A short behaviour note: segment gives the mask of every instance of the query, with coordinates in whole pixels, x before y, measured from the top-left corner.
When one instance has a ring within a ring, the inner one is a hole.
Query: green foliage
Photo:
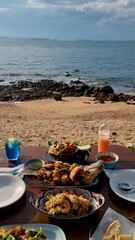
[[[134,153],[135,151],[135,145],[131,145],[127,147],[132,150]]]

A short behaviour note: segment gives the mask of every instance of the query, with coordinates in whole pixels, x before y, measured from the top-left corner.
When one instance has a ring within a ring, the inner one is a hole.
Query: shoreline
[[[63,72],[63,78],[62,78],[59,80],[56,79],[59,77],[52,78],[44,77],[44,75],[43,74],[43,78],[37,79],[39,78],[31,78],[31,77],[19,79],[11,79],[7,81],[3,78],[0,79],[0,88],[5,88],[8,86],[13,86],[13,87],[18,85],[18,83],[24,83],[26,82],[31,84],[32,83],[39,83],[43,81],[53,81],[57,83],[62,83],[62,82],[68,85],[70,85],[73,83],[80,82],[84,84],[84,85],[88,85],[90,87],[94,86],[95,87],[105,86],[107,85],[111,86],[114,90],[115,93],[120,94],[120,93],[128,95],[135,95],[135,85],[131,86],[127,84],[126,86],[124,85],[120,86],[123,88],[120,90],[120,87],[116,87],[104,79],[105,80],[103,82],[97,81],[90,82],[92,81],[86,83],[84,78],[77,76],[79,77],[75,77],[77,78],[72,77],[72,73],[71,72],[71,76],[69,79],[68,75],[66,76],[67,73],[68,73],[70,77],[70,73],[67,72],[64,74]],[[78,72],[80,70],[74,70]],[[101,79],[102,80],[103,80],[102,76]],[[8,76],[7,74],[6,79]]]
[[[110,144],[117,144],[127,146],[128,143],[134,143],[135,139],[135,106],[132,104],[127,104],[124,102],[117,102],[113,103],[108,101],[103,104],[97,103],[93,101],[92,97],[63,97],[63,101],[56,101],[52,98],[48,98],[43,100],[38,100],[19,102],[0,102],[1,113],[0,118],[0,147],[4,147],[4,143],[7,138],[13,136],[18,139],[19,139],[22,145],[31,145],[40,146],[38,145],[46,146],[49,140],[56,140],[60,141],[65,140],[82,140],[84,144],[97,144],[97,134],[99,126],[103,123],[106,123],[110,125]]]
[[[49,80],[45,79],[47,80],[42,80],[37,82],[25,81],[19,81],[14,84],[5,86],[0,86],[0,101],[4,102],[7,101],[26,101],[37,100],[41,99],[54,98],[55,100],[62,101],[64,96],[65,97],[82,97],[80,96],[93,97],[97,102],[102,103],[106,102],[104,101],[119,102],[127,102],[132,104],[133,101],[135,105],[135,94],[133,94],[115,93],[113,88],[112,87],[107,85],[103,86],[90,86],[79,80],[75,81],[71,81],[70,84],[68,84],[64,82],[57,82],[53,80]]]

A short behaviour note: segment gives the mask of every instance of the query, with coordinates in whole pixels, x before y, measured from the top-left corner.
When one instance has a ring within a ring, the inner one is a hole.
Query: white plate
[[[20,199],[23,194],[24,194],[26,186],[23,180],[15,176],[8,174],[4,174],[0,175],[0,208],[2,208],[10,205],[15,202],[19,199]]]
[[[113,175],[110,180],[110,186],[113,192],[120,197],[128,201],[133,202],[135,203],[135,191],[131,193],[127,191],[122,190],[118,187],[118,183],[122,182],[126,182],[130,184],[135,184],[135,171],[130,169],[128,170],[129,169],[125,170],[124,170]]]
[[[21,225],[25,228],[32,228],[37,230],[38,229],[41,227],[44,233],[48,240],[66,240],[65,234],[64,234],[63,230],[59,227],[55,225],[49,224],[23,224]],[[3,226],[4,228],[8,230],[9,229],[15,226],[16,225],[6,225],[8,226]]]

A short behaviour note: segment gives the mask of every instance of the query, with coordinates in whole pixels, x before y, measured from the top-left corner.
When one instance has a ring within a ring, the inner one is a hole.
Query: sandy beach
[[[53,99],[38,100],[34,101],[22,102],[0,102],[0,107],[1,111],[0,118],[0,147],[2,148],[6,139],[12,136],[20,140],[21,144],[29,146],[30,145],[36,146],[40,145],[44,146],[47,145],[48,140],[56,140],[60,141],[65,139],[68,140],[82,140],[84,144],[97,144],[97,134],[99,126],[103,123],[109,124],[110,128],[110,144],[118,144],[122,145],[127,146],[128,143],[135,143],[135,105],[123,103],[115,103],[107,102],[103,104],[96,103],[89,97],[68,97],[63,99],[63,101],[56,101]]]

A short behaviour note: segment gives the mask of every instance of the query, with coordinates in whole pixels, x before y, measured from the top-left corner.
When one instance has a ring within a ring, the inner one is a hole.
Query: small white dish
[[[4,207],[8,206],[14,203],[21,198],[25,191],[26,187],[24,182],[21,178],[8,174],[4,174],[0,175],[0,209]]]
[[[121,182],[125,182],[125,181],[130,184],[134,184],[135,182],[135,171],[130,169],[126,169],[113,175],[110,179],[110,186],[113,192],[120,197],[128,201],[135,203],[135,191],[130,193],[129,191],[125,191],[119,188],[118,184]]]
[[[25,165],[25,168],[28,169],[37,170],[41,168],[41,166],[42,168],[45,163],[44,160],[40,159],[31,159],[27,161]]]
[[[21,225],[25,228],[35,229],[37,230],[41,228],[42,228],[42,230],[47,238],[49,240],[53,239],[54,240],[66,240],[66,237],[62,229],[59,227],[55,225],[51,224],[43,224],[37,223],[39,224],[23,224]],[[8,230],[15,226],[15,225],[5,225],[7,226],[2,226],[7,230]],[[15,224],[17,225],[19,224]]]

